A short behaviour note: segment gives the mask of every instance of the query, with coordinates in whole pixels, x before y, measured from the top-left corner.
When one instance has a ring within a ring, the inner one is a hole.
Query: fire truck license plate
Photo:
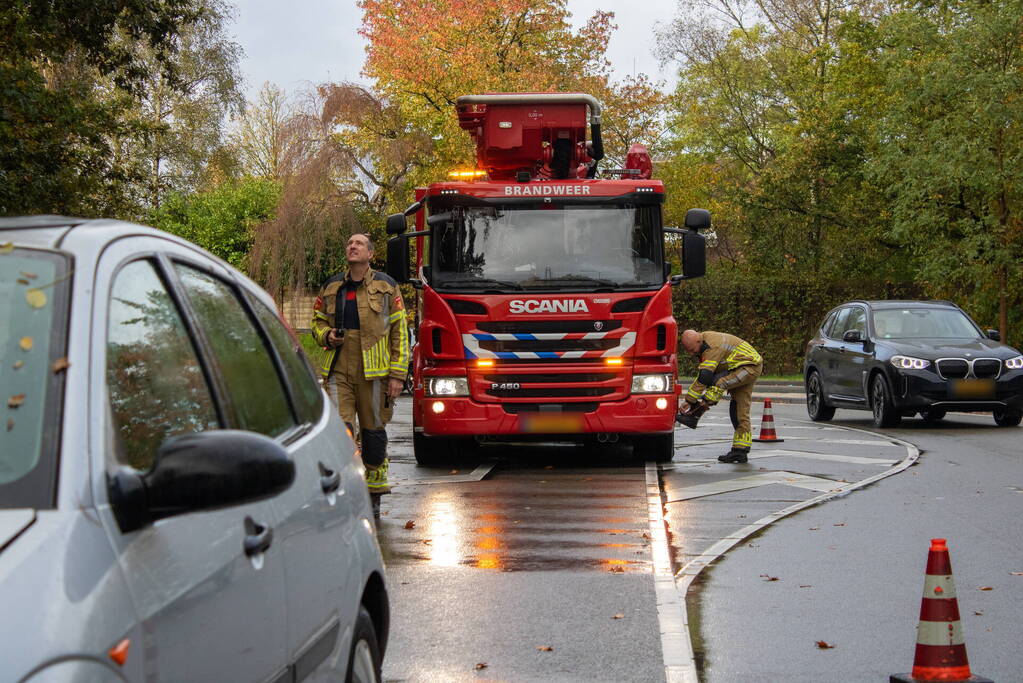
[[[523,432],[532,433],[577,433],[582,431],[584,426],[584,419],[582,413],[566,413],[538,412],[536,413],[521,413],[519,422]]]
[[[953,380],[950,384],[949,389],[951,398],[960,399],[990,399],[994,398],[995,392],[995,381],[988,379],[963,379],[961,380]]]

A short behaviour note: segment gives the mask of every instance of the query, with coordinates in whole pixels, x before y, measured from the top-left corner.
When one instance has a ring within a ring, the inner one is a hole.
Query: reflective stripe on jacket
[[[725,391],[713,386],[714,376],[724,370],[731,372],[741,366],[762,364],[763,360],[760,354],[747,342],[731,334],[708,331],[703,331],[703,349],[696,379],[689,388],[685,397],[688,402],[695,403],[705,396],[712,403],[716,403]]]
[[[361,348],[365,379],[390,377],[403,381],[407,372],[410,355],[410,347],[403,300],[396,282],[386,274],[369,269],[363,280],[363,286],[357,288],[355,298],[359,315]],[[341,323],[335,316],[341,312],[335,310],[338,290],[349,281],[347,272],[330,277],[321,289],[315,303],[311,328],[316,342],[325,349],[320,370],[324,378],[331,373],[337,353],[337,348],[328,348],[327,337],[329,331]]]

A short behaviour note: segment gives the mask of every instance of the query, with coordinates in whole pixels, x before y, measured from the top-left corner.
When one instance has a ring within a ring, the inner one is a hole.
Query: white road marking
[[[665,502],[670,503],[724,493],[748,489],[774,484],[783,484],[821,492],[835,490],[843,484],[833,480],[784,471],[774,471],[742,477],[686,487],[678,489],[679,495]]]
[[[898,460],[893,460],[876,458],[797,451],[785,449],[775,449],[762,451],[755,450],[750,453],[749,458],[756,459],[774,457],[797,457],[854,464],[870,464],[888,466],[896,464]]]
[[[422,485],[448,483],[456,483],[475,482],[483,480],[492,470],[496,465],[496,461],[484,461],[472,471],[468,474],[448,475],[403,479],[395,478],[395,483],[401,485]]]
[[[698,683],[698,679],[690,635],[685,600],[685,590],[679,590],[672,572],[657,466],[655,462],[649,460],[646,464],[646,484],[648,503],[648,515],[657,608],[665,675],[667,683]]]

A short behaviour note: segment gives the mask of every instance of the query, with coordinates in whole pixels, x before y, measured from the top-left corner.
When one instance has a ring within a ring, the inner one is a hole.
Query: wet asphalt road
[[[1018,430],[996,430],[989,418],[950,416],[950,425],[923,431],[911,420],[889,434],[926,449],[918,464],[860,490],[836,494],[837,490],[900,468],[912,450],[868,429],[867,413],[840,412],[832,426],[807,423],[803,407],[773,406],[781,444],[756,444],[748,465],[721,465],[713,459],[728,448],[729,427],[725,410],[712,411],[697,430],[678,431],[675,461],[659,468],[661,502],[677,584],[686,597],[695,661],[689,674],[705,681],[886,680],[886,675],[910,670],[928,540],[935,534],[949,537],[970,656],[976,672],[998,680],[1023,680],[1018,614],[1023,595],[1023,557],[1019,489],[1023,489]],[[441,469],[418,468],[412,456],[408,398],[401,398],[391,427],[391,477],[397,492],[385,498],[379,532],[387,564],[394,622],[383,674],[388,681],[665,681],[665,664],[690,645],[661,635],[667,610],[657,602],[644,462],[627,447],[596,449],[537,447],[484,451],[484,459]],[[831,499],[774,522],[747,539],[765,517],[822,497]],[[1005,451],[991,467],[989,449]],[[817,639],[836,646],[822,651]]]

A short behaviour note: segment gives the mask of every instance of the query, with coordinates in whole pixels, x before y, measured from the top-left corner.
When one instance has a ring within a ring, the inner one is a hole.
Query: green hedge
[[[753,277],[719,270],[699,279],[684,282],[674,290],[674,312],[681,331],[688,328],[732,333],[748,341],[765,357],[765,374],[788,374],[801,372],[806,345],[827,312],[836,305],[855,299],[914,299],[922,296],[919,286],[912,283],[844,282],[823,282],[779,276]],[[695,361],[684,352],[680,352],[680,371],[689,377],[695,374]]]

